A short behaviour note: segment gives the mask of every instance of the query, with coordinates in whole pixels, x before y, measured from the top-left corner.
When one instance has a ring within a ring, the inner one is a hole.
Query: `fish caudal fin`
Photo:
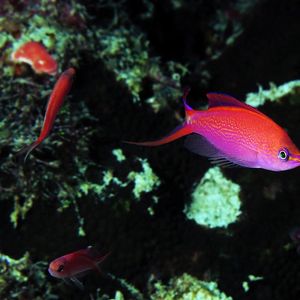
[[[184,136],[189,134],[193,132],[192,131],[188,125],[184,124],[178,127],[171,133],[165,137],[164,137],[161,139],[155,141],[137,142],[128,141],[124,141],[125,143],[143,146],[158,146],[169,143]]]
[[[179,126],[168,135],[159,140],[142,142],[138,142],[124,141],[125,143],[143,146],[158,146],[169,143],[173,141],[189,134],[193,133],[192,129],[191,128],[188,124],[188,122],[183,123],[185,124]],[[192,116],[195,112],[187,103],[186,99],[190,90],[190,88],[186,88],[185,90],[182,98],[185,110],[186,117],[186,121],[188,121]]]
[[[184,104],[186,120],[187,120],[194,114],[194,110],[187,104],[187,97],[190,91],[190,88],[186,88],[182,97],[183,104]]]
[[[24,154],[25,153],[26,153],[24,158],[24,162],[26,162],[27,158],[29,155],[42,141],[41,142],[38,138],[36,141],[31,144],[26,146],[20,150],[17,154],[20,155]]]

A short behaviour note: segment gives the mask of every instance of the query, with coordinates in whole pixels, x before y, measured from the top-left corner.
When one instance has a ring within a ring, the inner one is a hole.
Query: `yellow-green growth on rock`
[[[270,87],[268,90],[264,90],[260,85],[257,93],[249,93],[247,94],[245,102],[250,105],[254,107],[257,107],[262,105],[267,101],[273,102],[277,102],[281,100],[282,98],[287,97],[295,98],[295,103],[299,101],[300,87],[300,80],[295,80],[283,84],[277,87],[274,83],[270,83]]]
[[[203,177],[200,182],[196,187],[191,196],[191,203],[185,207],[184,212],[188,219],[194,220],[198,224],[211,228],[220,227],[226,227],[230,224],[236,221],[238,217],[241,213],[240,209],[241,203],[239,198],[240,186],[225,178],[219,167],[213,167],[208,170]]]
[[[159,282],[155,284],[156,292],[150,296],[151,300],[232,300],[233,298],[220,291],[216,282],[209,282],[201,281],[187,274],[183,274],[182,276],[171,279],[168,285],[166,286]]]

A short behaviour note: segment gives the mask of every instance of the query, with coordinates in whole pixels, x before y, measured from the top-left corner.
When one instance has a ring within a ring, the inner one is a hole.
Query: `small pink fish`
[[[27,42],[21,46],[15,51],[11,55],[12,61],[17,62],[24,62],[30,64],[33,69],[36,73],[46,73],[50,75],[55,75],[57,72],[57,63],[47,51],[47,50],[41,43],[33,41],[29,41],[31,42]]]
[[[95,270],[101,272],[98,265],[108,256],[108,254],[102,255],[93,247],[89,246],[88,248],[80,250],[67,254],[56,259],[51,262],[48,269],[49,273],[54,277],[66,280],[70,280],[76,284],[76,285],[82,289],[83,287],[82,283],[76,278],[83,275],[88,271]]]
[[[70,68],[63,72],[60,76],[55,85],[51,94],[47,105],[46,112],[42,128],[39,136],[37,140],[30,145],[21,150],[20,153],[26,152],[25,159],[26,160],[31,151],[39,145],[49,134],[53,126],[56,116],[60,109],[63,103],[64,99],[68,94],[72,84],[73,78],[75,74],[75,68]]]
[[[186,102],[186,93],[183,98],[186,114],[186,119],[184,123],[167,136],[157,141],[137,142],[128,142],[128,143],[146,146],[159,146],[173,141],[186,135],[190,135],[185,142],[185,146],[193,152],[210,158],[213,162],[223,166],[234,165],[238,165],[251,168],[260,168],[275,171],[281,171],[291,169],[300,166],[300,152],[285,131],[278,125],[268,117],[256,109],[230,96],[217,93],[211,93],[207,94],[209,101],[209,108],[204,111],[197,111],[188,106]]]

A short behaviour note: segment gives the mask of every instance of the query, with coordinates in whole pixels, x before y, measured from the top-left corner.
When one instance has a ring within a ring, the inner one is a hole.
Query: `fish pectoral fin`
[[[91,269],[95,270],[99,273],[102,274],[102,273],[97,263],[98,262],[96,262],[93,260],[89,258],[84,255],[80,255],[82,259],[86,261],[86,263],[87,261]]]
[[[203,156],[209,157],[213,159],[223,157],[223,153],[219,150],[213,145],[204,137],[198,134],[195,133],[190,135],[185,139],[184,145],[187,149],[196,154]]]
[[[217,148],[212,144],[204,137],[198,134],[194,133],[186,138],[184,145],[187,149],[196,154],[203,156],[209,157],[212,163],[221,167],[234,167],[243,166],[248,167],[251,162],[244,160],[238,159],[234,157],[229,156]],[[257,157],[257,152],[252,150],[248,149],[249,152],[252,151],[251,153],[253,157]]]
[[[89,274],[89,272],[90,274],[92,270],[90,268],[89,270],[83,271],[76,274],[76,278],[79,279],[77,278],[81,278]]]
[[[79,289],[84,290],[84,286],[82,282],[76,277],[72,276],[74,277],[70,277],[70,279],[74,284],[75,285],[79,288]]]

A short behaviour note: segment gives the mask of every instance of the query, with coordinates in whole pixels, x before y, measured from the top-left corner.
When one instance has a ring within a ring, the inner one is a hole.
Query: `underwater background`
[[[129,145],[123,142],[153,140],[163,136],[184,121],[184,110],[181,98],[185,87],[191,88],[187,103],[195,109],[207,109],[206,92],[221,92],[232,95],[259,109],[284,128],[296,144],[300,147],[300,2],[295,0],[189,0],[88,0],[84,1],[2,0],[0,4],[0,115],[0,299],[25,299],[158,300],[300,300],[300,257],[297,253],[297,245],[290,237],[290,233],[300,225],[300,168],[282,172],[245,168],[222,168],[212,165],[207,158],[195,155],[183,147],[183,139],[164,146],[152,148]],[[57,117],[51,135],[25,160],[17,151],[36,140],[42,126],[47,102],[57,78],[51,74],[39,72],[27,63],[17,63],[11,59],[13,52],[29,40],[41,43],[58,63],[58,75],[71,66],[76,70],[73,85]],[[102,275],[92,272],[80,279],[85,286],[82,290],[48,274],[49,263],[56,258],[90,245],[109,256],[101,264]]]

